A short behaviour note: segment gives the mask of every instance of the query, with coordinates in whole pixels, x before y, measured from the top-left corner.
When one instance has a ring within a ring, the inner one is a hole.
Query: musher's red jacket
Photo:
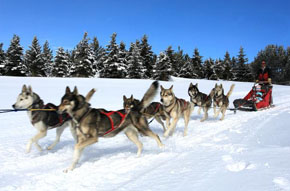
[[[260,68],[257,73],[256,78],[257,80],[262,81],[268,81],[268,78],[272,78],[271,71],[267,66],[264,70]]]

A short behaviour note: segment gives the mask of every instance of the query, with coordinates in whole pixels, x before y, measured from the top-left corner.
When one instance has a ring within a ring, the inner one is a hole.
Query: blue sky
[[[201,55],[205,58],[223,58],[226,51],[232,56],[237,56],[240,46],[243,47],[248,58],[251,62],[259,51],[269,44],[283,45],[285,48],[290,45],[290,1],[286,0],[206,0],[146,0],[141,1],[135,0],[53,0],[46,1],[35,0],[0,0],[1,19],[0,26],[0,42],[4,43],[4,49],[7,49],[14,34],[20,35],[22,45],[26,50],[31,43],[33,38],[36,35],[42,45],[47,39],[54,51],[61,46],[67,49],[73,49],[83,36],[84,32],[88,32],[90,38],[96,36],[102,46],[107,45],[113,32],[118,33],[117,42],[124,41],[128,49],[130,43],[141,38],[145,33],[149,38],[149,43],[156,54],[166,49],[170,44],[176,51],[178,46],[191,56],[195,48],[199,49]]]

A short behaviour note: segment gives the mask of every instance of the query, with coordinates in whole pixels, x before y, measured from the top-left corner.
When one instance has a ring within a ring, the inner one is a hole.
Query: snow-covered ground
[[[67,173],[62,172],[71,164],[74,142],[69,130],[66,129],[59,144],[53,150],[40,152],[34,146],[29,154],[24,153],[27,141],[37,132],[30,123],[26,112],[17,112],[0,114],[0,190],[116,190],[133,191],[156,190],[161,191],[176,190],[211,190],[215,191],[236,190],[255,191],[290,190],[290,87],[274,85],[273,92],[274,102],[277,107],[257,112],[237,112],[237,115],[228,110],[224,121],[213,118],[213,110],[209,111],[209,120],[200,123],[202,116],[197,114],[197,107],[192,114],[187,137],[183,137],[184,124],[183,119],[179,121],[174,135],[166,139],[162,136],[162,127],[154,120],[150,125],[153,131],[160,135],[162,141],[165,145],[165,149],[160,149],[154,140],[147,137],[141,137],[144,147],[141,157],[136,157],[136,147],[122,133],[111,139],[100,139],[98,143],[87,148],[83,153],[80,163],[74,171]],[[130,96],[131,94],[140,99],[152,81],[148,80],[83,79],[79,78],[26,78],[0,77],[0,108],[10,108],[14,104],[23,84],[32,85],[33,90],[46,102],[59,103],[67,85],[71,87],[77,85],[80,93],[85,94],[92,88],[98,89],[91,101],[92,106],[116,110],[122,107],[123,95]],[[173,83],[176,96],[190,100],[187,91],[190,82],[199,83],[199,89],[207,94],[217,82],[204,80],[192,80],[175,78],[170,82],[160,82],[165,87],[170,87]],[[230,98],[231,104],[234,99],[243,97],[251,89],[252,83],[222,82],[226,93],[232,83],[236,84],[234,91]],[[44,148],[53,142],[55,135],[55,130],[50,130],[47,137],[40,140],[40,145]],[[158,94],[156,100],[160,99]]]

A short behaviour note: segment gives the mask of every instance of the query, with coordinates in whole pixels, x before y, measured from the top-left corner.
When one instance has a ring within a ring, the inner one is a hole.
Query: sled
[[[253,99],[255,96],[257,92],[255,87],[256,83],[250,91],[244,98],[240,99],[236,99],[233,103],[235,108],[231,110],[237,111],[235,110],[248,111],[258,111],[263,109],[267,109],[274,106],[271,104],[272,96],[272,86],[267,83],[263,83],[259,82],[259,85],[261,85],[261,89],[260,92],[262,92],[262,100],[258,102],[257,102]]]

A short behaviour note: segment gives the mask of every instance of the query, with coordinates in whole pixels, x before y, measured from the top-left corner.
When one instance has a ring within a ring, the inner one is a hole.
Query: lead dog
[[[228,93],[226,94],[228,95],[224,95],[224,90],[222,84],[218,85],[216,84],[212,91],[213,91],[214,96],[213,97],[213,101],[214,117],[218,117],[219,114],[222,113],[222,116],[220,120],[223,120],[225,116],[225,113],[229,105],[229,98],[233,91],[235,84],[232,84]],[[220,107],[219,111],[217,113],[216,108],[216,107]]]
[[[213,91],[211,91],[209,95],[207,95],[204,93],[200,92],[198,88],[198,84],[194,85],[191,82],[190,85],[188,89],[188,93],[190,97],[190,101],[195,105],[199,106],[198,114],[200,114],[200,110],[203,109],[204,113],[204,117],[200,120],[201,122],[205,121],[208,117],[208,111],[210,108],[212,104]]]
[[[162,120],[166,120],[164,109],[161,103],[157,102],[153,102],[147,107],[146,107],[142,113],[146,116],[147,119],[150,119],[154,117],[158,123],[162,125],[164,133],[166,129],[164,124],[162,121]],[[124,94],[123,99],[123,106],[126,111],[128,111],[132,108],[140,103],[140,100],[136,99],[135,100],[132,94],[130,98],[127,98]]]
[[[137,156],[140,156],[143,146],[138,137],[138,133],[155,139],[159,147],[163,147],[159,137],[149,129],[147,120],[140,111],[148,106],[156,94],[158,87],[158,83],[156,80],[146,92],[139,104],[130,109],[128,114],[124,109],[116,111],[107,111],[104,109],[97,109],[91,108],[89,104],[82,95],[79,94],[76,86],[73,92],[71,92],[69,87],[66,88],[65,94],[62,98],[59,107],[59,111],[69,113],[76,125],[76,129],[77,143],[74,148],[74,154],[73,161],[70,167],[64,171],[73,170],[78,162],[84,149],[88,146],[97,142],[99,137],[113,137],[123,130],[127,136],[138,148]]]
[[[185,122],[184,135],[185,137],[187,134],[187,128],[189,121],[192,110],[193,112],[194,106],[192,103],[176,97],[172,89],[173,89],[173,85],[168,89],[164,89],[162,85],[161,88],[161,93],[160,91],[161,102],[163,103],[163,107],[168,116],[166,119],[166,124],[167,128],[165,132],[164,131],[164,136],[167,137],[170,135],[172,135],[175,130],[178,121],[180,117],[183,117]],[[171,117],[172,119],[172,123],[170,123]]]
[[[71,119],[67,114],[59,114],[55,111],[41,111],[36,109],[53,109],[57,110],[56,106],[50,103],[44,106],[43,100],[39,97],[39,95],[32,91],[31,85],[27,89],[26,85],[23,84],[22,91],[17,98],[16,103],[12,107],[15,109],[28,109],[27,113],[32,124],[37,130],[39,132],[32,138],[31,138],[26,147],[26,153],[30,153],[33,142],[35,144],[39,151],[43,151],[41,147],[38,143],[39,140],[47,135],[47,131],[50,129],[56,128],[56,140],[46,149],[53,149],[54,147],[60,140],[61,135],[66,127],[70,125],[73,136],[75,137],[73,126]],[[35,111],[31,111],[32,108]]]

